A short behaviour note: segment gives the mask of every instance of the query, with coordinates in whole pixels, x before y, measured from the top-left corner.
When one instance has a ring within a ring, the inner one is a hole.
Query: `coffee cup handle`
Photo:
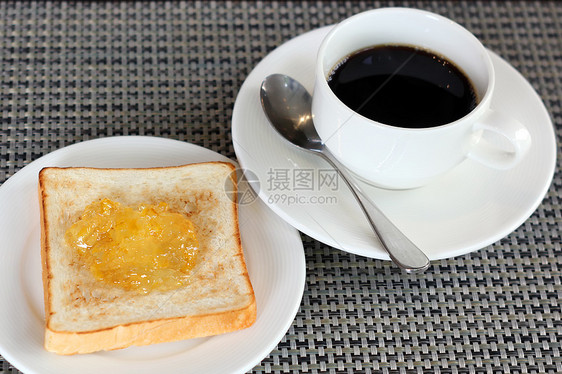
[[[479,162],[484,165],[494,169],[503,170],[511,169],[518,164],[528,151],[531,145],[531,137],[529,132],[525,126],[515,119],[493,110],[489,110],[489,112],[478,122],[473,127],[473,134],[479,134],[474,138],[476,139],[467,156],[469,158]]]

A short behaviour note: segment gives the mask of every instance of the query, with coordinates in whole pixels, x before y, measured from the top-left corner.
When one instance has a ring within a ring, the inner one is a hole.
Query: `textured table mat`
[[[236,94],[251,69],[273,48],[301,33],[342,19],[360,11],[384,5],[404,5],[431,10],[452,18],[474,32],[487,47],[501,55],[523,74],[542,97],[554,122],[559,142],[562,130],[562,3],[552,2],[330,2],[172,2],[0,3],[0,183],[35,159],[61,147],[87,139],[118,135],[150,135],[178,139],[206,147],[235,159],[230,132],[230,120]],[[560,231],[562,224],[562,181],[558,165],[553,184],[539,208],[523,225],[505,239],[472,254],[433,263],[431,270],[421,275],[404,275],[388,262],[369,259],[336,250],[303,235],[306,256],[307,276],[304,297],[294,322],[276,348],[251,372],[256,373],[562,373],[562,253]],[[2,361],[3,373],[18,372],[7,361]]]

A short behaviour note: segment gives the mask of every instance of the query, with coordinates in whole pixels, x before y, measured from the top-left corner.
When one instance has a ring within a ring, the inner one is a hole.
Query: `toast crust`
[[[51,274],[48,260],[49,245],[47,239],[48,234],[47,234],[49,225],[45,218],[45,202],[44,197],[46,196],[46,192],[41,188],[44,184],[43,173],[39,172],[39,190],[40,216],[40,224],[41,230],[40,237],[41,249],[42,279],[43,287],[44,305],[46,320],[46,325],[48,320],[47,316],[51,316],[51,310],[49,297],[50,291],[50,282]]]
[[[256,306],[255,301],[246,308],[217,314],[201,315],[149,321],[125,325],[120,325],[102,330],[87,332],[72,332],[56,331],[46,328],[45,337],[45,348],[49,351],[64,355],[69,355],[87,353],[103,350],[115,350],[133,346],[140,346],[166,342],[170,342],[227,333],[243,329],[252,325],[256,318]]]
[[[222,214],[230,215],[233,222],[228,224],[226,229],[228,252],[238,272],[233,278],[243,299],[232,303],[231,308],[223,305],[206,313],[200,310],[189,315],[158,316],[141,320],[137,318],[127,322],[111,324],[98,328],[78,329],[61,327],[61,322],[54,323],[53,319],[60,313],[60,302],[54,303],[56,293],[60,294],[60,280],[52,279],[57,276],[54,266],[58,266],[52,251],[61,251],[53,241],[53,227],[61,222],[49,220],[49,194],[56,194],[52,187],[77,188],[68,184],[67,179],[53,183],[54,177],[46,174],[69,173],[107,173],[116,175],[120,172],[180,172],[201,168],[218,167],[220,176],[230,176],[236,193],[236,181],[231,174],[235,169],[234,165],[226,162],[206,162],[179,166],[135,169],[63,168],[45,168],[39,172],[39,191],[41,230],[41,254],[45,309],[45,348],[49,351],[65,355],[123,348],[133,345],[145,345],[220,334],[234,331],[249,327],[255,322],[257,313],[255,297],[245,264],[238,224],[238,211],[237,204],[231,201],[227,203],[223,200],[220,204]],[[220,272],[229,266],[221,256],[219,266],[210,273],[201,272],[195,280],[205,285],[220,277]],[[170,299],[176,298],[179,302],[190,303],[189,294],[182,294],[182,287],[171,294]],[[125,293],[123,297],[128,301],[140,303],[144,300],[143,296],[135,295],[131,296]],[[197,199],[204,195],[213,201],[218,197],[200,192]],[[113,294],[112,298],[102,301],[111,308],[112,301],[117,297]],[[79,288],[85,288],[89,285],[78,280]],[[103,319],[104,314],[100,312],[92,318]],[[197,211],[193,216],[197,218]]]

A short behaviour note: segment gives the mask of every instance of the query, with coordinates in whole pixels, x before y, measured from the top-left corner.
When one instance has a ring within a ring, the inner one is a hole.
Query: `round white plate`
[[[363,184],[370,196],[397,226],[432,259],[448,258],[480,249],[506,236],[524,222],[540,204],[551,183],[555,168],[556,156],[555,134],[550,118],[541,100],[526,80],[510,65],[495,54],[491,53],[497,76],[496,92],[492,107],[508,112],[527,125],[532,137],[532,147],[524,160],[513,169],[501,172],[489,169],[468,160],[438,181],[419,189],[398,191],[384,190]],[[307,33],[290,40],[273,51],[256,66],[242,86],[235,103],[232,121],[233,143],[238,160],[242,167],[253,172],[260,181],[259,196],[280,216],[302,232],[322,242],[345,251],[374,258],[389,259],[368,225],[363,215],[344,183],[329,183],[328,165],[319,157],[296,148],[280,137],[271,127],[262,111],[259,99],[259,89],[262,81],[268,74],[279,73],[288,74],[301,82],[312,92],[314,84],[314,66],[317,49],[330,27],[325,27]]]
[[[239,207],[239,225],[249,274],[256,295],[258,315],[255,324],[247,329],[223,335],[85,355],[61,356],[45,351],[43,347],[44,319],[42,281],[41,277],[38,187],[38,172],[45,166],[139,167],[169,166],[208,161],[231,161],[219,154],[192,144],[163,138],[126,136],[98,139],[75,144],[48,154],[23,168],[0,187],[0,204],[2,211],[0,218],[0,301],[0,354],[17,368],[27,373],[144,373],[242,373],[251,369],[270,353],[288,330],[300,305],[305,283],[305,261],[302,243],[298,232],[274,214],[259,200]]]

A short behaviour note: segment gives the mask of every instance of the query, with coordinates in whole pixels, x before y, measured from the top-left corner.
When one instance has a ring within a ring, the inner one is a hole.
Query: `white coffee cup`
[[[384,188],[403,189],[423,186],[452,169],[468,157],[492,168],[503,170],[514,167],[525,155],[531,144],[531,137],[525,126],[507,114],[490,109],[490,105],[494,92],[495,74],[491,59],[487,51],[474,35],[458,24],[442,16],[425,11],[407,8],[381,8],[357,14],[336,25],[324,39],[319,49],[316,65],[316,81],[313,94],[312,111],[317,131],[334,156],[365,182]],[[355,112],[338,99],[328,84],[327,79],[336,65],[353,52],[376,45],[406,45],[419,47],[433,52],[451,61],[464,72],[472,83],[479,99],[477,106],[468,114],[453,122],[433,127],[419,128],[408,128],[392,126],[369,119]]]

